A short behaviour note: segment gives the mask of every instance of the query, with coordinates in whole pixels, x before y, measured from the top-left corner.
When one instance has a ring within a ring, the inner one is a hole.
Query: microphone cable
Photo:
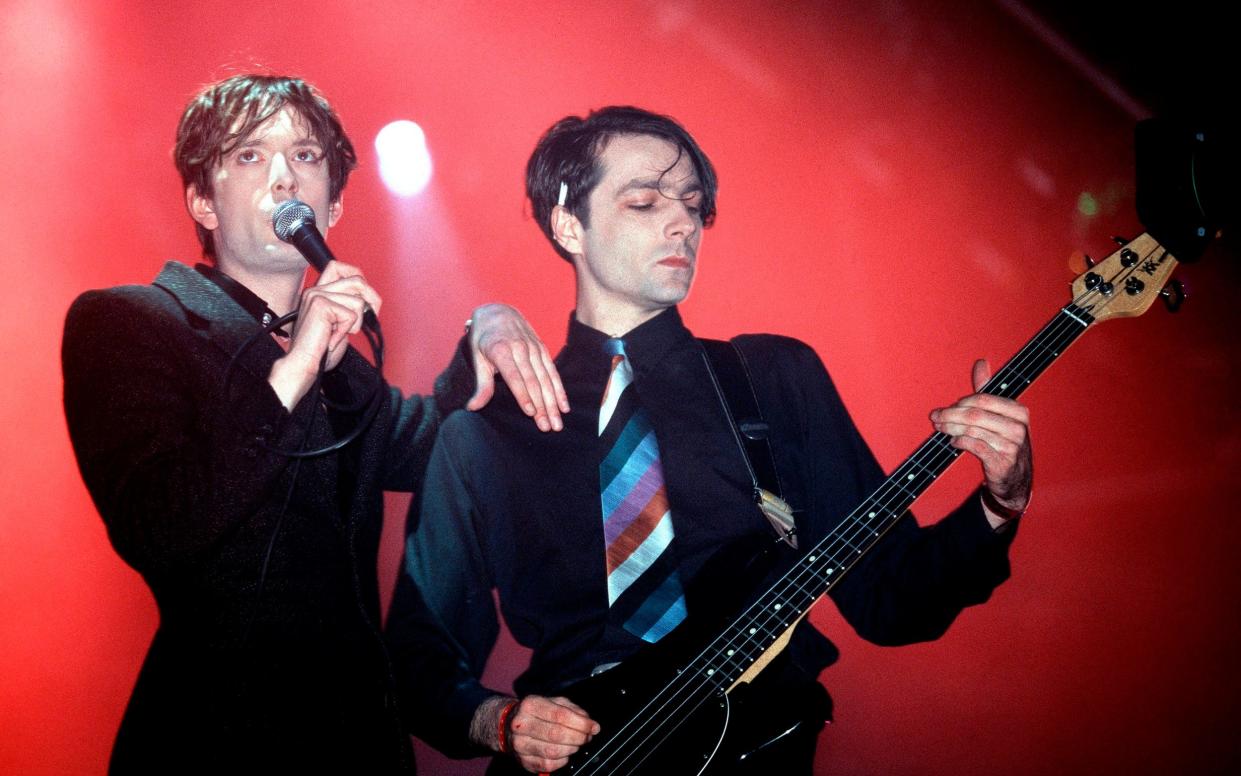
[[[282,449],[260,441],[259,445],[269,452],[293,459],[316,457],[341,449],[359,437],[373,421],[384,399],[382,368],[384,348],[382,330],[376,316],[370,315],[364,322],[362,331],[370,346],[374,360],[375,379],[365,395],[350,403],[337,402],[318,390],[326,370],[326,352],[320,362],[318,374],[308,394],[320,392],[319,401],[328,408],[341,413],[350,414],[363,410],[362,416],[351,430],[327,446],[305,451],[304,444],[296,450]],[[278,329],[297,318],[299,311],[295,310],[272,321],[258,330],[241,344],[231,358],[225,372],[223,391],[226,398],[230,393],[232,378],[240,357],[263,337],[269,336]],[[318,410],[318,400],[307,425],[307,437]]]

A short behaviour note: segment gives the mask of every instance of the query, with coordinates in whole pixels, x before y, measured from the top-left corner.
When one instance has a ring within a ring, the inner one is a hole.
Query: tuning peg
[[[1097,263],[1092,257],[1087,254],[1083,254],[1083,258],[1087,269],[1093,268]]]
[[[1187,298],[1183,285],[1179,280],[1173,279],[1160,291],[1159,295],[1163,300],[1169,312],[1176,313]]]
[[[1123,246],[1129,243],[1131,241],[1127,238],[1122,236],[1117,236],[1113,235],[1111,239],[1119,246]]]

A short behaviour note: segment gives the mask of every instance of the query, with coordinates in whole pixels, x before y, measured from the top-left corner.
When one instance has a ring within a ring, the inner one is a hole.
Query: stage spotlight
[[[376,135],[375,144],[381,178],[390,191],[399,196],[408,197],[420,193],[430,181],[432,174],[432,163],[424,132],[414,121],[398,120],[385,125]]]

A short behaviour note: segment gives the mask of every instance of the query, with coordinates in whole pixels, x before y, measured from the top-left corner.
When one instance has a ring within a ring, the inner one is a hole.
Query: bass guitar
[[[663,640],[621,664],[569,688],[564,694],[589,712],[601,726],[601,733],[575,754],[560,772],[582,776],[644,774],[700,774],[725,764],[733,692],[754,679],[787,644],[792,631],[817,600],[834,587],[868,550],[874,547],[912,504],[961,454],[944,433],[935,432],[821,541],[806,550],[772,585],[729,618],[723,628],[707,634],[694,633],[692,618]],[[1106,319],[1141,315],[1161,296],[1174,311],[1184,297],[1178,282],[1168,280],[1178,261],[1149,234],[1142,234],[1075,279],[1072,300],[987,382],[981,392],[1015,399],[1091,326]]]

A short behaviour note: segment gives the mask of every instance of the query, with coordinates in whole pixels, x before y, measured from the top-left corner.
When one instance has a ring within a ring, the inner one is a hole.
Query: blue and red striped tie
[[[656,642],[684,619],[686,612],[685,598],[671,546],[674,533],[656,437],[646,413],[638,403],[632,384],[633,370],[620,339],[608,339],[606,346],[613,365],[600,410],[598,431],[606,453],[600,465],[600,485],[610,613],[625,629],[648,642]]]

